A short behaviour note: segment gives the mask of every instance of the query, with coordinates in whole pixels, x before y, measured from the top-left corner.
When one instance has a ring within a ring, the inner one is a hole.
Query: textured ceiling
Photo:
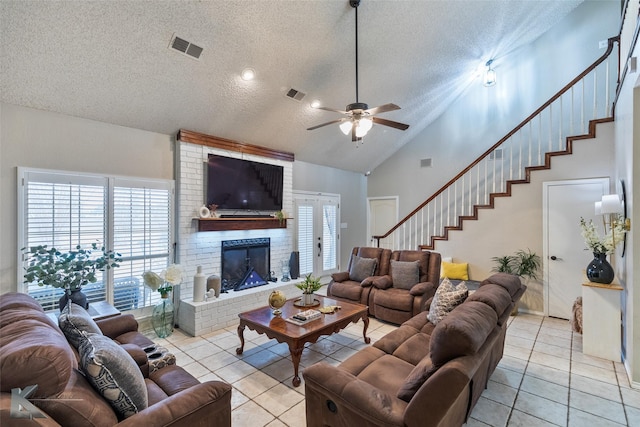
[[[96,1],[0,1],[1,62],[0,89],[1,101],[166,134],[174,134],[181,128],[291,152],[300,160],[362,172],[373,169],[432,122],[469,84],[478,65],[492,57],[497,63],[517,48],[534,40],[575,8],[582,1],[363,0],[358,10],[359,32],[359,100],[373,106],[393,102],[403,108],[380,116],[411,125],[407,132],[375,125],[358,149],[335,125],[308,132],[308,127],[341,117],[335,113],[310,108],[310,100],[319,99],[323,106],[340,109],[355,101],[354,29],[355,15],[347,0]],[[195,60],[167,48],[174,34],[205,48],[200,60]],[[285,97],[286,91],[292,87],[308,94],[300,103]],[[256,69],[256,79],[247,83],[238,76],[245,67]]]

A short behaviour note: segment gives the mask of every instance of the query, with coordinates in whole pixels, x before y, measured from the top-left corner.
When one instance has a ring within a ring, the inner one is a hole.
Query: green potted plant
[[[313,294],[322,287],[322,285],[319,278],[314,278],[311,274],[307,274],[303,282],[295,284],[295,286],[303,292],[303,297],[302,301],[304,305],[312,305],[314,302]]]
[[[88,308],[87,298],[81,291],[82,287],[90,283],[94,283],[98,280],[95,272],[117,267],[121,259],[119,254],[93,243],[89,249],[85,249],[78,245],[72,250],[63,253],[54,247],[49,248],[45,244],[22,249],[26,256],[28,265],[25,269],[24,283],[35,283],[40,286],[50,286],[65,289],[65,293],[59,300],[60,311],[65,307],[68,299],[86,309]],[[100,255],[96,258],[92,251],[100,251]]]
[[[538,272],[541,266],[541,258],[534,252],[529,249],[525,250],[519,250],[513,255],[509,255],[498,257],[493,257],[492,260],[496,265],[492,271],[509,273],[519,276],[523,283],[530,279],[538,279]],[[517,304],[512,311],[512,315],[517,314],[518,310]]]

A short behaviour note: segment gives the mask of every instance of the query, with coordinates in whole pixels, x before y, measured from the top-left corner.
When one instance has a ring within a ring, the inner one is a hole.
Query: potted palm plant
[[[314,302],[314,293],[322,287],[321,283],[319,278],[315,278],[310,274],[308,274],[303,282],[294,285],[303,292],[303,297],[302,301],[304,305],[312,305]]]
[[[541,266],[541,258],[534,252],[529,249],[525,250],[519,250],[513,255],[509,255],[498,257],[493,257],[492,260],[496,264],[492,271],[509,273],[519,276],[522,282],[524,283],[528,280],[536,280],[538,277],[538,272]],[[517,314],[518,310],[517,304],[512,311],[513,315]]]
[[[61,311],[69,300],[87,309],[88,305],[87,298],[81,291],[83,286],[97,281],[97,271],[103,271],[107,269],[118,267],[122,259],[119,254],[93,243],[88,250],[78,245],[72,250],[63,253],[54,247],[50,248],[46,245],[40,245],[22,249],[27,258],[27,265],[24,276],[24,283],[35,283],[40,286],[50,286],[64,289],[66,293],[59,299],[59,307]],[[100,255],[95,257],[92,251],[99,251]]]

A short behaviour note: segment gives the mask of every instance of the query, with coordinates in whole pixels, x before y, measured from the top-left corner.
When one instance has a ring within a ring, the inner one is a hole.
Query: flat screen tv
[[[206,198],[207,205],[214,204],[218,205],[218,209],[225,210],[272,211],[282,210],[283,188],[283,167],[281,166],[209,154],[207,163]]]

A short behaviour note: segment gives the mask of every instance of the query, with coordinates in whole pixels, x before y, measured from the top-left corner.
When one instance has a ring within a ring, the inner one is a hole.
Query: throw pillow
[[[419,282],[419,261],[406,262],[391,260],[391,275],[393,283],[393,287],[396,288],[410,290],[413,286]]]
[[[458,280],[469,280],[468,271],[468,263],[456,263],[442,262],[441,266],[442,268],[441,277],[446,278]]]
[[[440,277],[441,279],[445,278],[444,273],[443,275],[444,271],[443,263],[446,262],[451,263],[453,262],[453,258],[451,257],[441,257],[441,270]]]
[[[467,298],[468,294],[468,288],[464,282],[459,283],[455,288],[449,280],[445,278],[437,289],[432,301],[427,317],[429,321],[435,325],[439,322],[450,312]]]
[[[81,344],[79,348],[81,367],[85,375],[94,388],[108,401],[120,419],[126,418],[148,407],[148,395],[144,378],[139,368],[132,357],[119,345],[109,338],[102,335],[91,333],[85,333],[85,339]]]
[[[377,260],[373,258],[362,258],[356,255],[352,255],[351,264],[349,272],[349,278],[354,281],[361,282],[366,278],[371,276],[374,274],[377,264]]]
[[[60,328],[63,332],[69,342],[77,349],[82,341],[84,340],[83,332],[92,333],[102,335],[102,332],[96,323],[85,309],[79,305],[72,303],[70,299],[58,318],[58,323]]]

